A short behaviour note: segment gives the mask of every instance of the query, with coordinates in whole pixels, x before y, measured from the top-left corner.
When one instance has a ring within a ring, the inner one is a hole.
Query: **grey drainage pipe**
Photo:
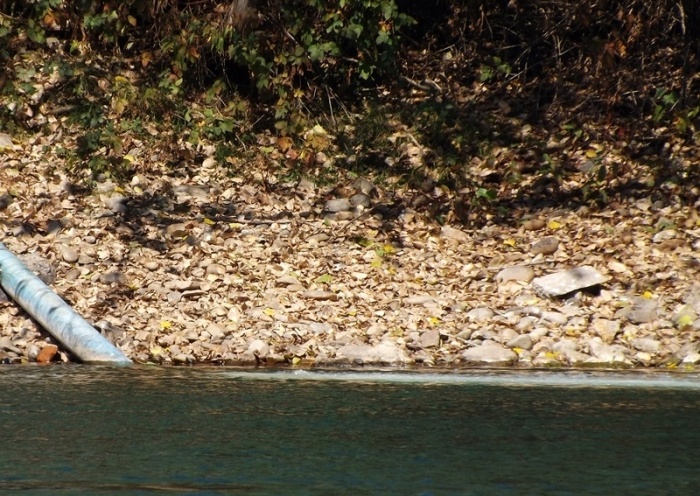
[[[14,255],[7,248],[4,244],[0,242],[0,286],[55,338],[84,363],[125,365],[132,363],[123,353],[100,334],[45,284]]]

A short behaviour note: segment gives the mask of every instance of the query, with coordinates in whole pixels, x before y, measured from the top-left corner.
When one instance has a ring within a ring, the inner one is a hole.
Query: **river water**
[[[642,374],[527,372],[471,372],[435,374],[364,372],[250,372],[219,368],[108,368],[76,366],[0,366],[0,494],[80,494],[305,495],[700,495],[700,376],[684,374]]]

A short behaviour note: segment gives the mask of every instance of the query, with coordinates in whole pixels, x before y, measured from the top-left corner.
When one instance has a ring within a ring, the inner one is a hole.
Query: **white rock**
[[[528,283],[533,280],[535,274],[533,268],[526,266],[514,266],[510,267],[507,267],[503,269],[497,274],[495,278],[497,282],[515,281]]]
[[[532,281],[533,289],[540,294],[549,297],[560,296],[607,282],[610,278],[602,275],[594,268],[590,266],[583,266],[537,278]]]
[[[666,229],[668,230],[663,230],[655,234],[652,239],[653,243],[661,243],[669,240],[675,238],[678,234],[676,230],[672,229]]]
[[[343,346],[337,350],[337,355],[352,361],[364,364],[401,364],[409,361],[402,349],[396,343],[389,341],[384,341],[374,346],[366,344],[348,344]]]
[[[462,360],[468,363],[484,365],[498,365],[500,366],[511,365],[518,360],[518,355],[513,351],[497,343],[490,343],[465,350],[461,356]]]
[[[487,307],[476,307],[468,312],[466,316],[470,321],[475,322],[483,322],[488,321],[492,319],[494,315],[494,311]]]

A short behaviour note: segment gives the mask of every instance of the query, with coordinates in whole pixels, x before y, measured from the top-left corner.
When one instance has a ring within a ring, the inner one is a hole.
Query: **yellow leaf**
[[[373,259],[370,265],[372,266],[370,267],[376,268],[380,267],[382,265],[382,261],[380,258],[377,258]]]
[[[130,15],[128,15],[127,18],[128,23],[133,27],[134,27],[137,25],[137,21],[135,17]]]
[[[651,299],[653,297],[653,293],[652,292],[647,290],[642,294],[643,298],[647,299]]]
[[[693,324],[694,320],[692,316],[687,314],[684,314],[677,319],[677,324],[679,328],[683,328],[689,326]]]
[[[594,150],[590,149],[586,151],[585,155],[589,158],[594,158],[597,156],[597,152]]]
[[[162,354],[163,353],[163,349],[159,346],[155,346],[149,350],[152,356],[157,356]]]
[[[301,362],[301,358],[295,356],[292,360],[292,364],[295,365],[299,364]]]
[[[551,220],[547,223],[547,227],[551,230],[556,230],[562,227],[562,223],[556,220]]]
[[[516,347],[514,347],[513,350],[516,354],[520,355],[524,350],[524,349]]]
[[[386,244],[384,245],[383,246],[383,250],[385,254],[389,254],[394,253],[396,252],[395,248],[390,244]]]
[[[431,325],[437,325],[440,323],[440,319],[436,317],[432,316],[433,317],[429,317],[428,320]]]
[[[170,321],[164,320],[165,321],[161,321],[160,324],[161,329],[168,329],[172,327],[172,323]]]
[[[263,312],[264,314],[271,317],[275,315],[276,311],[272,308],[265,308]]]
[[[350,316],[354,316],[353,317],[357,315],[357,311],[355,309],[351,309],[346,313]]]
[[[504,244],[508,246],[515,247],[516,243],[516,240],[511,238],[503,241],[503,245]]]
[[[559,357],[557,353],[549,351],[545,353],[546,358],[558,360]]]
[[[208,218],[204,218],[203,222],[208,225],[212,226],[216,224],[217,223],[213,220]]]
[[[135,157],[129,154],[125,155],[124,155],[123,159],[131,163],[132,163],[135,161]]]

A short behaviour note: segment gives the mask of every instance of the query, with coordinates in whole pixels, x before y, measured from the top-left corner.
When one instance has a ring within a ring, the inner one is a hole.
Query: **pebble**
[[[302,295],[304,298],[308,298],[314,300],[329,300],[334,301],[338,299],[337,294],[331,291],[315,290],[310,290],[303,293]]]
[[[328,234],[324,233],[319,233],[311,235],[306,239],[311,242],[319,242],[326,241],[331,238]]]
[[[499,282],[515,281],[528,283],[532,281],[535,276],[534,270],[528,266],[511,266],[503,269],[496,275],[495,280]]]
[[[169,291],[167,295],[167,299],[168,303],[172,305],[176,304],[180,302],[183,296],[181,292],[177,291]]]
[[[105,205],[114,213],[125,213],[127,210],[126,202],[127,198],[121,195],[115,195],[110,197],[105,200]]]
[[[0,133],[0,151],[5,148],[11,148],[13,144],[11,136],[5,133]]]
[[[358,193],[350,197],[349,202],[354,207],[362,206],[364,208],[369,208],[371,205],[371,201],[370,197],[366,194],[362,193]]]
[[[447,225],[441,226],[440,236],[445,239],[460,241],[466,241],[470,240],[468,234],[461,230],[452,227]]]
[[[548,237],[534,243],[531,247],[530,252],[534,255],[550,255],[556,252],[559,246],[559,240],[554,237]]]
[[[435,297],[428,295],[415,295],[405,298],[403,301],[404,304],[409,305],[419,305],[434,304],[436,301]]]
[[[194,360],[194,359],[183,353],[180,353],[173,356],[172,357],[172,361],[173,363],[184,364],[195,361]]]
[[[494,311],[487,307],[478,307],[471,310],[467,313],[467,317],[470,321],[475,322],[483,322],[491,320],[494,316]]]
[[[609,345],[605,343],[598,337],[594,337],[588,340],[588,346],[590,353],[595,360],[589,360],[588,363],[598,363],[602,362],[604,363],[625,362],[624,350],[622,346],[616,345]]]
[[[509,340],[505,345],[509,348],[517,348],[525,350],[529,350],[532,349],[533,343],[532,339],[528,334],[523,334]]]
[[[205,273],[208,275],[212,275],[221,276],[225,274],[226,273],[226,269],[223,265],[215,263],[212,263],[206,267]]]
[[[420,347],[425,348],[434,348],[440,346],[440,332],[436,329],[432,329],[422,333],[419,339],[419,343]]]
[[[279,277],[276,281],[276,286],[281,286],[300,285],[300,281],[297,279],[293,277],[289,276],[281,276],[283,277]]]
[[[269,347],[267,343],[259,339],[256,339],[251,342],[246,350],[247,352],[256,356],[263,357],[267,356],[269,353]]]
[[[334,213],[340,212],[347,211],[351,210],[353,206],[350,201],[346,198],[341,198],[337,199],[332,199],[326,202],[324,207],[324,211]]]
[[[524,220],[523,225],[522,225],[525,230],[530,231],[538,230],[544,228],[546,224],[544,220],[540,219],[530,219],[525,221]]]
[[[25,351],[25,355],[29,361],[36,361],[38,355],[39,355],[40,351],[39,347],[35,344],[31,343],[26,347]]]
[[[621,328],[619,321],[614,321],[603,318],[595,318],[591,324],[592,329],[601,339],[605,344],[611,344],[619,333]]]
[[[77,251],[71,247],[63,244],[59,244],[58,248],[62,258],[65,262],[73,264],[77,262],[79,258],[79,255]]]
[[[354,189],[366,195],[376,194],[376,186],[370,181],[364,178],[359,178],[354,181],[353,186]]]
[[[102,274],[99,279],[101,283],[106,284],[110,284],[115,283],[127,285],[128,281],[125,275],[122,272],[116,271]]]
[[[0,349],[13,352],[13,353],[22,354],[22,351],[16,346],[15,346],[10,337],[6,336],[2,336],[4,337],[0,337]]]
[[[648,353],[652,355],[658,354],[661,348],[661,342],[657,340],[649,338],[638,338],[632,340],[631,344],[635,349],[639,351]]]
[[[151,260],[150,260],[143,262],[143,266],[147,269],[151,271],[156,271],[159,267],[159,263],[155,261]]]
[[[616,318],[625,318],[631,322],[638,324],[653,322],[657,316],[658,304],[656,300],[640,297],[635,297],[631,300],[631,304],[624,308],[623,308],[616,313]]]
[[[677,231],[673,229],[666,229],[668,230],[663,230],[655,234],[652,239],[653,242],[658,244],[672,239],[677,237]]]

